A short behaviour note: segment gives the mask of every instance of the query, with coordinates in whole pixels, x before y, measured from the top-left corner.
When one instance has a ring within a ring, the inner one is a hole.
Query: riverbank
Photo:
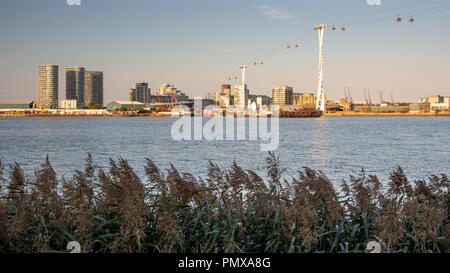
[[[101,169],[94,164],[91,155],[86,159],[85,166],[72,177],[58,178],[48,158],[36,171],[36,177],[26,177],[19,164],[10,165],[8,170],[0,165],[0,205],[0,253],[47,252],[67,252],[66,245],[71,241],[79,241],[83,253],[311,253],[316,252],[339,253],[364,253],[368,242],[377,241],[381,246],[381,251],[391,253],[444,253],[450,251],[448,196],[449,181],[446,175],[433,176],[421,181],[411,182],[400,167],[391,172],[388,186],[385,191],[376,176],[368,176],[363,171],[358,175],[342,181],[341,190],[335,188],[322,172],[304,168],[288,182],[281,179],[280,175],[284,172],[279,160],[274,154],[268,154],[266,167],[267,175],[260,178],[254,171],[244,169],[235,162],[230,169],[220,169],[217,165],[210,163],[207,177],[199,178],[187,173],[181,173],[172,166],[164,172],[150,160],[146,160],[146,179],[139,178],[125,159],[111,160],[109,169]]]
[[[48,113],[38,114],[25,114],[21,113],[19,114],[0,114],[0,117],[13,117],[34,118],[45,118],[52,117],[50,118],[72,117],[77,118],[77,117],[81,118],[90,117],[164,117],[167,116],[162,114],[156,113],[137,113],[132,114],[130,113],[116,114],[118,113],[112,114],[114,113],[108,114],[52,114]]]
[[[409,113],[411,112],[405,113],[374,113],[352,112],[335,112],[333,113],[325,113],[324,116],[327,117],[381,117],[442,117],[447,116],[445,117],[450,117],[450,113]]]
[[[97,114],[65,114],[37,113],[33,114],[15,113],[0,113],[0,117],[20,117],[29,118],[66,117],[172,117],[171,113],[167,112],[159,113],[154,112],[152,113],[119,113]],[[352,112],[329,112],[323,114],[323,117],[450,117],[450,112],[440,113],[436,113],[432,112],[428,113],[374,113]],[[282,118],[304,118],[308,116],[290,116],[285,114]],[[318,117],[317,115],[313,115],[312,118]],[[252,116],[245,115],[247,118]]]

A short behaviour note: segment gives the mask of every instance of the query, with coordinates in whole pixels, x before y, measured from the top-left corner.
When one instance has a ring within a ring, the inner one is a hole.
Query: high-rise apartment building
[[[143,103],[150,103],[151,101],[151,90],[148,86],[148,83],[144,82],[137,82],[136,85],[135,89],[133,91],[133,100],[136,101]]]
[[[240,85],[236,85],[234,91],[234,105],[240,107],[246,108],[248,106],[249,92],[249,91],[246,84],[238,84]]]
[[[66,100],[76,100],[77,108],[81,108],[84,104],[85,82],[85,68],[81,67],[67,67],[66,70]]]
[[[221,94],[220,92],[215,92],[217,93],[208,93],[205,95],[205,99],[208,100],[215,101],[213,102],[218,103],[220,102],[220,98]]]
[[[228,95],[232,95],[232,91],[231,86],[230,84],[223,84],[221,87],[221,93],[224,94]]]
[[[56,109],[58,105],[59,77],[59,67],[56,65],[39,65],[38,68],[38,100],[41,105],[46,108]]]
[[[234,105],[234,97],[233,95],[223,94],[220,97],[220,107],[225,108]]]
[[[162,84],[158,89],[158,95],[170,95],[172,96],[177,93],[177,89],[173,86],[169,84]]]
[[[277,87],[275,87],[272,91],[272,97],[274,105],[280,105],[278,106],[288,105],[292,105],[292,100],[293,88],[285,85]]]
[[[103,97],[104,93],[103,88],[103,72],[99,71],[85,71],[85,82],[84,86],[85,90],[84,95],[84,105],[87,106],[91,103],[97,104],[103,106]]]

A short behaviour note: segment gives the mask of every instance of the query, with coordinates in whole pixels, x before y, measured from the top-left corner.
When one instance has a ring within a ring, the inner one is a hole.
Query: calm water
[[[260,152],[260,142],[250,141],[184,141],[178,142],[171,139],[170,129],[175,119],[162,118],[0,118],[0,159],[5,163],[19,162],[30,176],[34,167],[41,165],[47,153],[58,175],[71,175],[74,169],[81,169],[88,152],[92,153],[96,164],[104,167],[108,167],[108,159],[122,156],[128,160],[140,177],[144,178],[144,157],[152,158],[162,169],[167,169],[170,161],[181,171],[201,175],[206,174],[209,159],[223,167],[229,167],[235,158],[245,169],[260,170],[262,174],[267,152]],[[337,117],[314,119],[281,119],[280,124],[280,144],[277,153],[289,175],[296,175],[298,170],[304,166],[323,171],[335,182],[362,168],[386,181],[389,172],[399,165],[403,167],[409,178],[419,179],[431,174],[449,173],[450,159],[450,118],[428,117]]]

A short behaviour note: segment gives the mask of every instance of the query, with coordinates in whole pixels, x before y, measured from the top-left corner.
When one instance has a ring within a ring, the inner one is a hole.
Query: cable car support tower
[[[327,27],[327,26],[323,24],[321,25],[316,26],[315,30],[317,30],[319,35],[319,69],[318,78],[319,82],[318,83],[317,100],[316,109],[321,111],[324,112],[325,110],[325,96],[324,91],[323,70],[323,37],[324,31]]]

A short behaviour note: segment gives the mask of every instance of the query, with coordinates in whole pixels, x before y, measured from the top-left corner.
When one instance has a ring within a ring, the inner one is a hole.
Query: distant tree
[[[100,109],[104,108],[101,106],[103,105],[92,103],[93,102],[89,103],[88,108],[89,109]]]

